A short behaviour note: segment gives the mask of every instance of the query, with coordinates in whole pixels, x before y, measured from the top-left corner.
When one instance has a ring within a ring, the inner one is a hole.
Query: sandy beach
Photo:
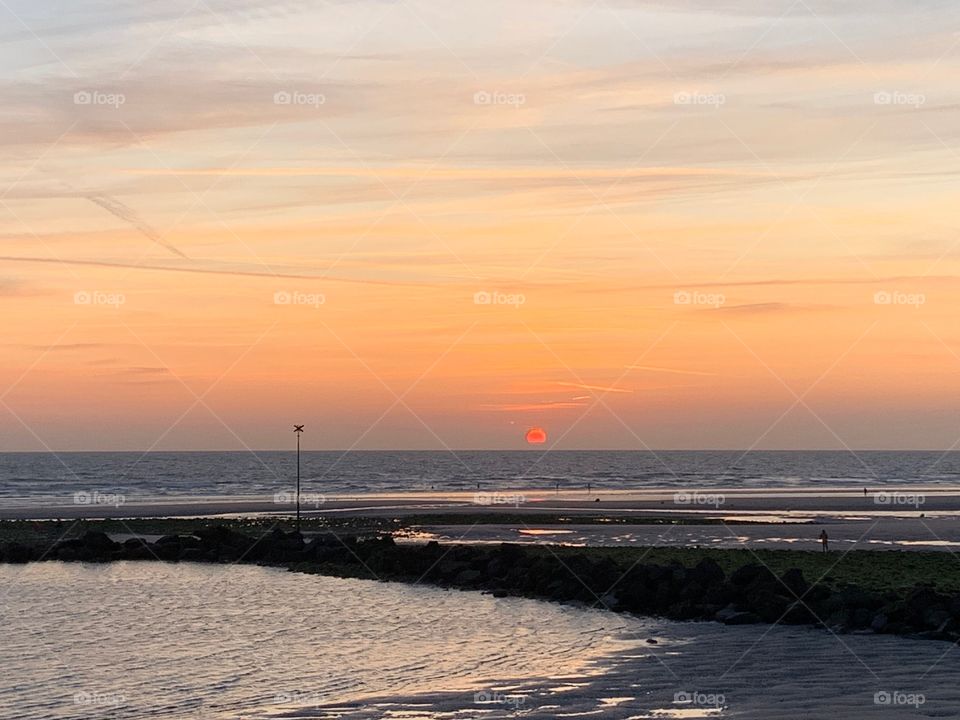
[[[464,523],[422,526],[420,537],[465,542],[532,542],[589,545],[662,545],[818,549],[819,526],[827,526],[833,549],[941,550],[951,552],[960,547],[960,493],[936,488],[889,488],[864,495],[862,490],[785,489],[755,490],[721,489],[702,494],[664,490],[608,492],[587,497],[585,493],[547,493],[536,491],[382,494],[326,497],[307,493],[301,509],[305,518],[400,518],[425,515],[464,516]],[[270,497],[211,497],[126,501],[114,504],[66,504],[10,501],[0,508],[0,520],[240,517],[288,517],[296,506],[285,497],[281,503]],[[570,519],[564,527],[538,527],[536,517],[561,515]],[[682,520],[684,524],[650,525],[649,518]],[[494,523],[496,516],[523,516],[523,522]],[[577,525],[577,516],[591,517],[591,524]],[[483,515],[484,521],[475,525],[470,519]],[[608,517],[608,526],[596,521]]]

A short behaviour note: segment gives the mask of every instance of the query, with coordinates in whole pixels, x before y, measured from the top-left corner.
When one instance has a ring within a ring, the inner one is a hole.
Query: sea
[[[47,562],[21,566],[0,565],[0,668],[0,720],[498,720],[724,718],[742,720],[956,718],[960,712],[960,666],[947,643],[886,636],[838,636],[821,629],[790,626],[731,626],[636,617],[581,607],[420,586],[300,574],[269,567],[119,562],[107,564]]]
[[[655,488],[825,488],[893,486],[948,487],[960,483],[960,452],[900,451],[525,451],[304,451],[299,459],[303,491],[333,496],[385,493],[442,492],[517,489],[553,489],[639,490]],[[289,490],[298,470],[296,451],[203,452],[88,452],[0,453],[0,503],[8,499],[69,500],[78,492],[115,493],[131,499],[209,497],[263,497]]]

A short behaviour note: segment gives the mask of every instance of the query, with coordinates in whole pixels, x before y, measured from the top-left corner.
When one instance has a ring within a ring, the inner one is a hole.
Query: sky
[[[878,0],[867,5],[836,0],[566,0],[518,2],[181,0],[158,2],[2,0],[0,15],[0,450],[270,449],[292,446],[292,423],[305,423],[304,447],[319,449],[521,449],[530,426],[547,430],[547,448],[950,449],[960,443],[960,361],[957,174],[960,163],[960,5],[940,0]]]

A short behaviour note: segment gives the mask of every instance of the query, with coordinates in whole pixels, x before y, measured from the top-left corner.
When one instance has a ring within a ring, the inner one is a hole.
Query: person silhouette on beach
[[[864,486],[863,491],[864,497],[866,497],[868,493],[866,486],[865,488]]]
[[[828,535],[825,529],[820,532],[819,538],[822,544],[823,552],[826,553],[828,552],[828,544],[829,540]]]

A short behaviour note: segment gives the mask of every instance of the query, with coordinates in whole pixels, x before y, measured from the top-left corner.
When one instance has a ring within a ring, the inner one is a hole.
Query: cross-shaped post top
[[[299,434],[303,432],[304,430],[304,425],[294,425],[294,432]]]

